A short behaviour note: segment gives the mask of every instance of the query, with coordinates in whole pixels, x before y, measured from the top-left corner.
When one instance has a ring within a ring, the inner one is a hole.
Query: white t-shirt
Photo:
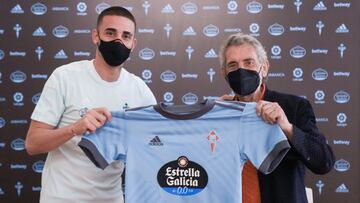
[[[119,79],[114,82],[107,82],[101,79],[96,71],[92,61],[84,60],[65,65],[56,69],[49,78],[45,85],[40,98],[30,119],[45,123],[60,128],[75,122],[81,118],[80,115],[87,109],[91,109],[97,107],[105,107],[111,111],[121,110],[124,108],[130,108],[155,104],[156,102],[155,98],[151,91],[141,79],[123,68],[122,67]],[[61,203],[65,202],[70,203],[88,203],[92,202],[97,203],[119,203],[123,202],[123,198],[121,184],[121,175],[124,167],[121,162],[115,163],[103,170],[99,169],[88,159],[84,153],[78,146],[81,136],[75,136],[55,150],[49,152],[45,164],[42,175],[42,186],[40,202],[45,203]]]

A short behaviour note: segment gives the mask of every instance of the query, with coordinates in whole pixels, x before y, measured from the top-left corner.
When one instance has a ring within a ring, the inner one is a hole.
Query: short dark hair
[[[99,15],[97,19],[97,26],[98,28],[104,17],[107,16],[113,15],[120,16],[127,18],[133,22],[135,26],[135,31],[136,29],[136,23],[135,18],[131,13],[130,11],[129,11],[125,8],[118,6],[113,6],[103,10]]]

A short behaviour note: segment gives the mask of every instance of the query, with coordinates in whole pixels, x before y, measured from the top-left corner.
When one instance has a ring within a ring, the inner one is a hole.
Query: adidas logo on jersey
[[[338,33],[349,33],[349,31],[345,24],[341,24],[336,30],[335,32]]]
[[[150,140],[149,145],[152,146],[163,146],[163,144],[158,136],[155,136],[154,138]]]
[[[192,36],[196,35],[196,33],[192,27],[190,25],[183,33],[184,36]]]

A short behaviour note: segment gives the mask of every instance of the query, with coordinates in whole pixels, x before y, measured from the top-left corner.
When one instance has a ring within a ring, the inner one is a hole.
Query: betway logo
[[[336,145],[345,145],[349,146],[350,144],[350,140],[333,140],[333,144]]]

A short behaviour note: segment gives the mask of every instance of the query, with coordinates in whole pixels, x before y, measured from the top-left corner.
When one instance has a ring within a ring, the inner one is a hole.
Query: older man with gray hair
[[[223,42],[220,51],[221,72],[236,95],[234,96],[225,95],[220,98],[227,100],[236,100],[246,102],[257,102],[257,113],[265,122],[273,124],[277,123],[283,131],[292,147],[275,171],[268,175],[257,173],[255,169],[250,163],[245,165],[243,177],[243,202],[247,203],[251,202],[276,203],[282,202],[301,203],[307,202],[305,188],[304,176],[306,167],[316,174],[325,174],[329,172],[333,166],[335,160],[333,153],[324,136],[317,127],[314,112],[308,100],[297,96],[278,92],[268,89],[266,82],[269,70],[269,62],[264,48],[260,42],[255,38],[249,35],[238,33],[230,36]],[[249,192],[260,189],[261,200],[254,196],[246,197]],[[250,176],[254,172],[256,179],[249,182],[246,178]],[[251,185],[252,188],[246,188]]]

